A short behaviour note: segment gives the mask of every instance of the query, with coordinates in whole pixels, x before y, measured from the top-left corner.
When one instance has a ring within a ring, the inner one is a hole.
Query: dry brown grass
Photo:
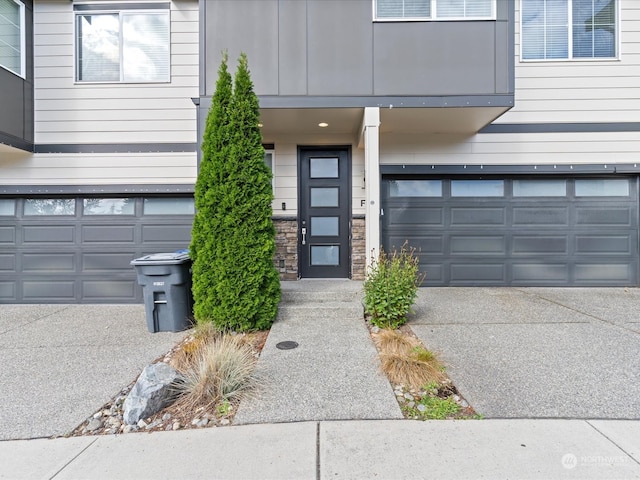
[[[170,363],[172,367],[181,372],[187,371],[193,363],[200,349],[209,343],[214,341],[223,335],[215,329],[211,323],[202,323],[196,325],[194,331],[182,344],[175,352],[172,357]]]
[[[225,402],[232,404],[237,404],[241,398],[255,390],[259,383],[258,378],[253,374],[257,360],[252,344],[241,336],[215,334],[210,336],[200,337],[195,337],[194,343],[199,344],[193,352],[184,354],[185,364],[181,370],[186,379],[179,386],[180,397],[177,403],[180,408],[195,409],[199,408],[208,409]],[[183,352],[191,351],[189,347]]]
[[[419,340],[400,331],[384,329],[372,335],[379,351],[382,369],[392,383],[404,385],[410,388],[419,389],[431,382],[442,382],[446,377],[441,364],[434,353],[425,349]]]

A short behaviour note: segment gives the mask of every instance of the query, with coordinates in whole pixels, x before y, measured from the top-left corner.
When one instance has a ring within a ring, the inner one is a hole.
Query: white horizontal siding
[[[40,154],[14,159],[9,162],[0,161],[3,185],[49,185],[56,184],[73,185],[128,184],[191,184],[195,182],[197,165],[196,152],[172,153],[86,154]]]
[[[71,1],[36,1],[34,6],[35,130],[35,143],[155,143],[196,142],[196,109],[190,98],[198,96],[198,3],[193,0],[178,0],[171,3],[171,82],[158,84],[75,84],[74,47],[74,16]]]
[[[419,137],[397,134],[382,135],[380,145],[380,164],[433,165],[518,165],[581,164],[631,164],[640,163],[637,151],[640,151],[640,132],[590,132],[588,133],[532,133],[510,134],[479,134],[469,137],[450,135],[432,135]]]
[[[498,119],[495,123],[620,122],[636,122],[640,120],[640,0],[619,0],[620,14],[619,37],[620,54],[618,59],[599,61],[520,61],[520,1],[516,1],[515,70],[515,107]]]

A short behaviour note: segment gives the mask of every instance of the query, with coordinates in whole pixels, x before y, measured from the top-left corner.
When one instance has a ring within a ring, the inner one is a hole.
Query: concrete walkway
[[[363,320],[362,283],[345,280],[309,280],[297,282],[282,282],[282,299],[277,320],[272,327],[260,357],[257,370],[264,380],[264,386],[257,397],[243,401],[234,421],[236,425],[247,424],[318,420],[377,419],[399,419],[403,417],[392,389],[385,375],[381,372],[379,358]],[[299,346],[290,350],[277,349],[277,344],[285,341],[295,341]]]
[[[0,479],[112,479],[119,478],[152,479],[342,479],[416,479],[420,478],[451,479],[640,479],[640,423],[624,421],[538,420],[430,421],[370,421],[313,422],[255,425],[145,434],[139,433],[115,436],[0,442]]]

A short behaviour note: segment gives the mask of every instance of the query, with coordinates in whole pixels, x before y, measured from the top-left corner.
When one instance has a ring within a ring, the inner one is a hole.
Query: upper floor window
[[[170,12],[168,3],[154,4],[144,4],[144,10],[139,10],[141,4],[131,5],[139,9],[112,11],[108,5],[82,4],[73,5],[76,12],[76,78],[78,82],[168,82],[170,78]]]
[[[379,20],[494,20],[496,13],[496,0],[374,0],[374,19]]]
[[[17,0],[0,0],[0,65],[10,71],[22,77],[25,75],[25,8],[23,3]]]
[[[617,54],[617,0],[521,0],[521,55],[523,60],[539,60],[615,58]]]

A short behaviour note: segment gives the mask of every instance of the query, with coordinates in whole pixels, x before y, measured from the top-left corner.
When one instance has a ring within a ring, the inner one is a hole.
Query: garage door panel
[[[82,298],[88,301],[112,301],[115,299],[127,299],[134,300],[136,296],[136,282],[132,280],[85,280],[81,282],[81,288]]]
[[[52,276],[51,281],[33,280],[24,280],[22,284],[23,296],[24,300],[29,301],[46,301],[53,300],[58,301],[65,300],[71,303],[75,303],[75,282],[73,279],[67,280],[60,279],[59,276]]]
[[[0,271],[9,272],[16,272],[16,259],[14,254],[0,254]]]
[[[385,218],[389,218],[389,225],[395,227],[400,227],[405,226],[411,228],[426,226],[444,226],[444,218],[443,207],[432,208],[422,207],[391,207],[387,208]]]
[[[564,255],[568,254],[569,237],[565,235],[541,235],[534,234],[530,235],[514,235],[512,242],[512,255],[541,255],[560,254]]]
[[[23,227],[23,242],[26,244],[34,244],[69,243],[73,244],[75,240],[75,226],[71,225],[62,225],[52,226],[46,225],[42,226],[32,225],[27,225]]]
[[[53,253],[23,253],[21,256],[21,271],[28,273],[42,273],[69,272],[75,272],[76,268],[75,255],[74,253],[51,252]]]
[[[576,224],[582,226],[609,226],[613,225],[618,226],[632,226],[632,207],[616,208],[606,208],[602,207],[596,208],[576,207]]]
[[[86,273],[103,272],[112,274],[116,271],[124,271],[128,272],[133,270],[130,263],[135,257],[135,253],[124,253],[120,252],[108,253],[92,253],[91,252],[82,254],[82,271]]]
[[[16,300],[16,290],[17,286],[15,281],[0,281],[0,299],[7,302]]]
[[[569,269],[567,264],[549,263],[532,263],[514,263],[512,266],[512,280],[514,283],[527,284],[534,284],[538,283],[545,284],[549,282],[556,282],[559,284],[568,284],[570,280],[569,275]]]
[[[118,243],[135,245],[135,225],[86,225],[82,227],[82,244],[89,244],[102,243],[109,244]]]
[[[445,269],[442,264],[429,263],[425,263],[421,262],[420,267],[420,272],[425,274],[424,285],[435,284],[440,284],[445,281],[445,275],[444,277]]]
[[[505,208],[471,208],[453,207],[451,210],[451,218],[450,223],[452,227],[459,226],[484,226],[495,225],[504,226],[506,214]]]
[[[627,263],[621,264],[613,264],[609,262],[605,263],[579,263],[575,265],[575,280],[576,284],[602,285],[609,282],[613,285],[618,285],[623,282],[631,282],[634,277],[632,266]]]
[[[0,226],[0,244],[7,245],[11,245],[15,244],[16,240],[16,227],[12,226]]]
[[[452,262],[450,266],[450,279],[452,283],[462,284],[467,283],[492,284],[503,284],[507,281],[506,274],[506,268],[504,264],[495,263],[491,264],[460,263]]]
[[[521,207],[513,206],[513,226],[528,226],[532,225],[543,226],[568,226],[569,222],[569,209],[566,207],[552,207],[548,206],[528,207]]]
[[[631,255],[631,243],[628,235],[576,235],[575,240],[575,253],[578,254],[590,255],[595,254],[600,255],[604,254],[611,255]]]
[[[149,244],[156,243],[179,242],[184,242],[184,240],[190,238],[191,230],[191,225],[143,225],[142,230],[142,242]],[[185,249],[188,245],[188,242],[186,242]]]
[[[504,235],[488,236],[467,236],[451,235],[449,243],[451,255],[466,255],[473,253],[478,255],[491,254],[506,255],[506,239]]]
[[[403,236],[396,236],[390,238],[389,246],[397,249],[401,248],[405,241],[408,242],[409,246],[416,249],[419,252],[423,254],[444,254],[445,248],[444,235],[433,235],[419,236],[405,235]]]

